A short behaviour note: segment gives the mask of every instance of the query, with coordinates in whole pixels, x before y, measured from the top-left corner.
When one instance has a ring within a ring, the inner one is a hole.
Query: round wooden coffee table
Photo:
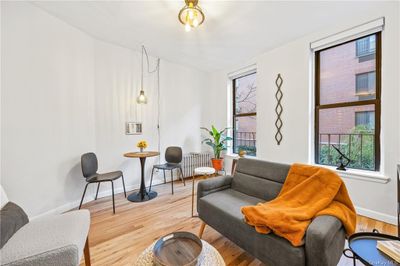
[[[201,239],[203,247],[201,253],[199,257],[196,265],[199,266],[225,266],[225,263],[222,257],[216,249],[207,242]],[[134,266],[152,266],[154,265],[153,256],[153,248],[155,244],[155,241],[154,243],[144,250],[139,256],[137,260],[134,264]]]

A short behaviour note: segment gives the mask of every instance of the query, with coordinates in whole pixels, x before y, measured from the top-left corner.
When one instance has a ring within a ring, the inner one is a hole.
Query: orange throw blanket
[[[347,234],[354,234],[356,222],[356,213],[344,183],[340,177],[334,172],[328,169],[320,167],[301,164],[293,164],[291,167],[281,191],[276,198],[268,202],[260,203],[256,206],[247,206],[240,208],[245,217],[246,222],[250,225],[254,226],[257,232],[267,234],[271,231],[280,236],[285,238],[290,241],[292,245],[297,246],[304,244],[303,239],[307,229],[313,218],[323,215],[331,215],[337,217],[343,224]]]

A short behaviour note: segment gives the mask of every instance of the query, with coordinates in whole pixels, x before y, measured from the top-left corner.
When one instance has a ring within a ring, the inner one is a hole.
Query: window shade
[[[383,30],[385,21],[384,16],[375,20],[359,25],[330,36],[311,42],[310,47],[313,51],[316,51],[342,43],[348,41],[378,32]]]

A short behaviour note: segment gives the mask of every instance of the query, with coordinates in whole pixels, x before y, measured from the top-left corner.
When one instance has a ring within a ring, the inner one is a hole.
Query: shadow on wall
[[[63,192],[64,190],[64,197],[69,201],[75,201],[80,200],[80,198],[83,192],[86,182],[81,169],[80,157],[78,158],[74,158],[72,164],[70,163],[72,162],[65,162],[64,165],[69,165],[69,169],[66,175]],[[89,185],[87,192],[87,195],[91,195],[94,191],[93,192]],[[59,171],[60,174],[65,173],[63,170]],[[73,193],[67,193],[70,192],[73,191]],[[60,167],[62,169],[63,167],[64,166]]]

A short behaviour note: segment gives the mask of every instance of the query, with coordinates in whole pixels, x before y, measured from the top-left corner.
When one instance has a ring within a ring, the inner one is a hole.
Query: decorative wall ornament
[[[276,79],[275,81],[276,87],[277,85],[277,90],[275,94],[275,97],[277,101],[277,104],[275,108],[275,113],[277,114],[277,118],[275,122],[275,125],[277,129],[277,131],[275,135],[275,140],[277,141],[277,145],[281,145],[280,144],[282,140],[283,136],[281,132],[281,127],[282,129],[283,123],[281,117],[282,111],[283,113],[283,108],[281,104],[281,101],[283,97],[283,94],[281,90],[281,87],[283,83],[283,78],[282,80],[281,74],[278,74]]]

